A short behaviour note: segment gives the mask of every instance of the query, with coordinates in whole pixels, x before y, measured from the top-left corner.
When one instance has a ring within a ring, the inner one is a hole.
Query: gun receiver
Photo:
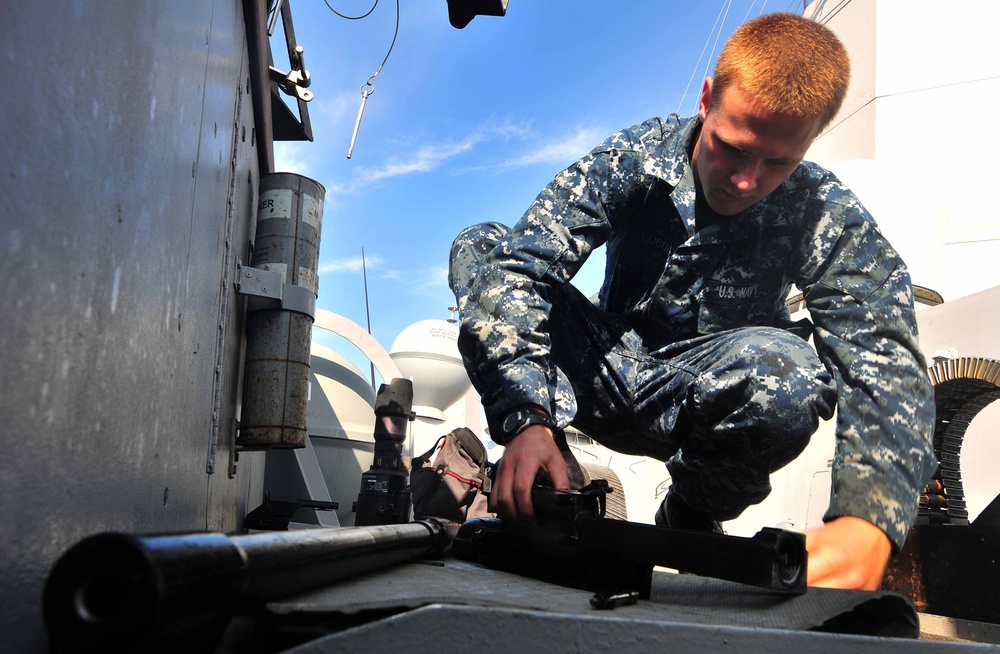
[[[637,592],[642,599],[649,599],[653,567],[658,565],[700,575],[742,583],[780,592],[801,594],[805,592],[807,559],[804,534],[766,527],[750,538],[746,538],[647,525],[605,518],[605,497],[609,489],[605,480],[598,480],[578,491],[558,491],[536,487],[532,495],[539,525],[509,524],[497,519],[477,519],[466,522],[459,530],[452,546],[456,557],[565,586],[606,593]]]

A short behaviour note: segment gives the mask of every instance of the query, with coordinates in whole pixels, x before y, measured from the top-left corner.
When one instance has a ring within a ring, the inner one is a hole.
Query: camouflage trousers
[[[643,455],[666,461],[674,492],[693,508],[721,521],[735,518],[749,506],[765,499],[771,491],[770,475],[800,455],[821,420],[832,417],[837,396],[835,382],[806,340],[788,331],[769,327],[747,327],[651,347],[623,317],[603,312],[574,287],[567,285],[553,298],[548,330],[553,367],[548,390],[556,405],[549,408],[561,428],[571,424],[606,447],[622,453]],[[501,224],[489,223],[465,229],[456,240],[452,250],[449,280],[460,310],[465,315],[468,291],[486,254],[507,231]],[[478,364],[463,352],[470,377],[482,392],[485,381]]]

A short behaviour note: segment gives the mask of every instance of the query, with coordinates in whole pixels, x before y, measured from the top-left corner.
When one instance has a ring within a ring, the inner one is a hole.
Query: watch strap
[[[555,431],[555,425],[550,416],[541,407],[528,407],[522,406],[511,410],[502,416],[499,422],[499,433],[493,437],[494,442],[503,445],[508,444],[511,440],[529,427],[536,425],[543,425]]]

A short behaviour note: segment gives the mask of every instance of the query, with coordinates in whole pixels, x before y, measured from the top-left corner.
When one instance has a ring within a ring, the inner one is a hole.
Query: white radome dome
[[[307,423],[310,435],[367,441],[373,441],[375,392],[368,378],[347,358],[330,348],[314,342],[311,346],[310,372],[311,386]]]
[[[414,392],[414,410],[418,416],[444,420],[444,411],[467,393],[471,386],[457,346],[458,326],[443,320],[423,320],[406,327],[397,337],[390,348],[390,356],[402,375],[412,380]]]

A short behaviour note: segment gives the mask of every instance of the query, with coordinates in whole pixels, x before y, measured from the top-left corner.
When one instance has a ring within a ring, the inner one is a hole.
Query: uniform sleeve
[[[824,520],[845,516],[861,517],[882,529],[897,549],[901,547],[916,516],[918,494],[929,479],[936,464],[932,444],[934,412],[933,391],[917,341],[917,329],[910,278],[902,259],[878,231],[872,218],[853,194],[835,180],[822,186],[811,207],[817,219],[803,236],[804,268],[804,294],[815,328],[815,345],[820,356],[838,383],[836,439],[837,444],[832,473],[831,503]]]
[[[555,293],[574,276],[591,252],[607,240],[611,227],[610,218],[635,181],[640,167],[635,135],[627,130],[613,136],[588,155],[557,175],[541,192],[524,215],[486,259],[477,279],[473,282],[461,319],[459,347],[480,393],[486,415],[497,415],[519,404],[530,403],[553,409],[550,389],[555,387],[555,371],[550,362],[549,314]]]

